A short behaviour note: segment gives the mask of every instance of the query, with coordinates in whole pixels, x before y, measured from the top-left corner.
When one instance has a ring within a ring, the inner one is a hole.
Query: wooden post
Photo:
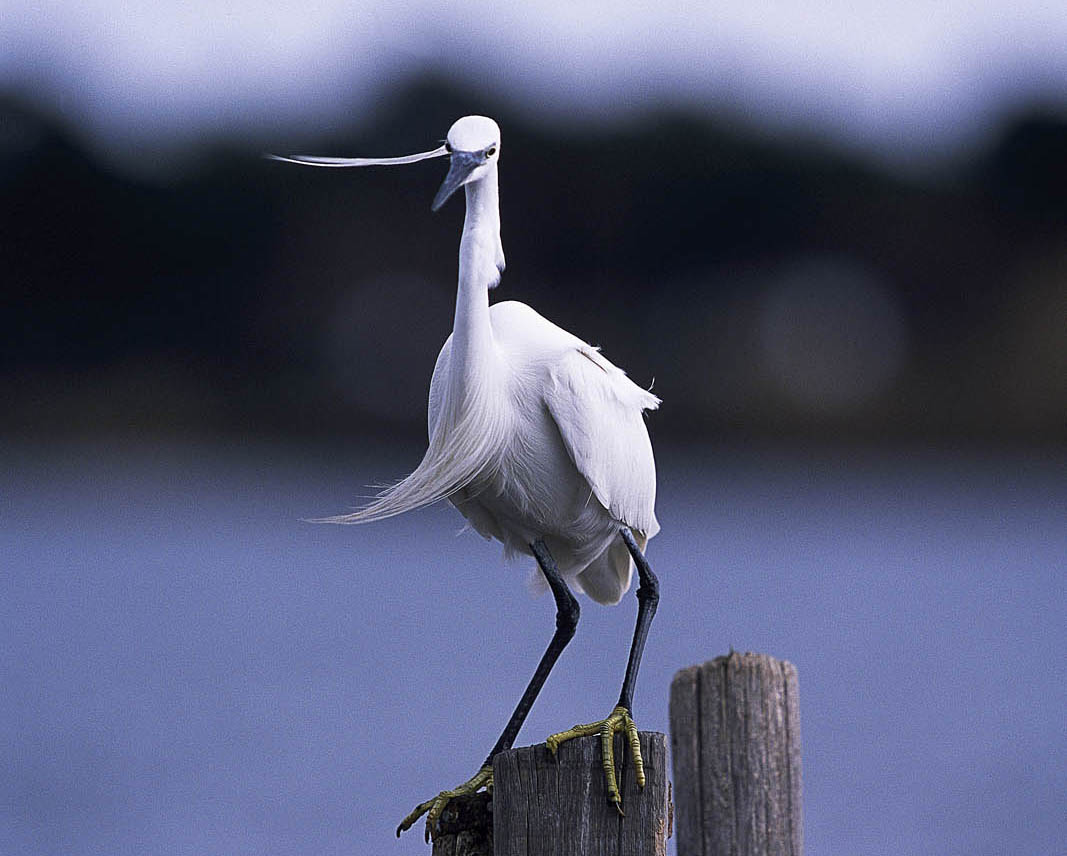
[[[505,751],[494,758],[494,856],[665,856],[669,825],[666,737],[661,733],[641,732],[640,737],[646,775],[645,789],[638,789],[628,751],[620,734],[615,740],[615,753],[624,817],[609,803],[601,759],[601,744],[598,736],[579,738],[563,743],[555,760],[543,744]]]
[[[671,743],[677,813],[678,856],[802,856],[802,800],[797,672],[792,664],[763,655],[734,653],[678,672],[672,683],[670,698]]]
[[[493,805],[491,793],[483,792],[455,798],[447,805],[438,822],[438,829],[433,840],[432,856],[493,856]]]

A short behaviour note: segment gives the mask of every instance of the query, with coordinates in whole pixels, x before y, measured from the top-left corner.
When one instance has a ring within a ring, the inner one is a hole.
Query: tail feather
[[[577,582],[585,593],[596,602],[608,605],[617,604],[630,587],[633,569],[633,564],[625,543],[617,539],[598,557],[577,576]]]

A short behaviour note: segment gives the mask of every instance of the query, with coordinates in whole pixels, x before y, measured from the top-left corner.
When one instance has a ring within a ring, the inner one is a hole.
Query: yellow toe
[[[614,734],[621,732],[625,733],[635,767],[636,780],[640,787],[644,787],[646,779],[637,728],[628,710],[620,705],[615,708],[607,718],[598,722],[577,725],[564,731],[549,736],[546,740],[546,746],[555,756],[561,744],[574,738],[598,734],[601,739],[602,764],[607,786],[608,798],[622,815],[621,798],[616,775],[614,759]]]
[[[455,797],[475,793],[483,788],[492,789],[493,779],[492,765],[486,764],[471,779],[453,789],[442,791],[435,797],[420,804],[401,821],[396,831],[397,837],[413,826],[422,815],[426,813],[425,839],[428,844],[436,830],[438,821],[449,802]]]

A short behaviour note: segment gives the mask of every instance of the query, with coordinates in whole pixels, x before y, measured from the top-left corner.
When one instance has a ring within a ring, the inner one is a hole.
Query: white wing
[[[568,351],[550,370],[544,396],[545,404],[558,427],[568,452],[578,470],[589,483],[595,496],[613,517],[650,538],[660,530],[654,511],[656,485],[655,462],[642,411],[658,408],[660,399],[630,381],[623,372],[588,345]]]

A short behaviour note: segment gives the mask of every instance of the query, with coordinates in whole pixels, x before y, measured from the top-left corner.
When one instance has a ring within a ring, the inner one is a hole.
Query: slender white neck
[[[483,178],[465,185],[466,215],[460,244],[458,289],[451,356],[452,381],[468,392],[481,385],[495,364],[494,343],[489,318],[488,291],[498,282],[503,261],[500,237],[500,229],[497,168],[494,163]]]

